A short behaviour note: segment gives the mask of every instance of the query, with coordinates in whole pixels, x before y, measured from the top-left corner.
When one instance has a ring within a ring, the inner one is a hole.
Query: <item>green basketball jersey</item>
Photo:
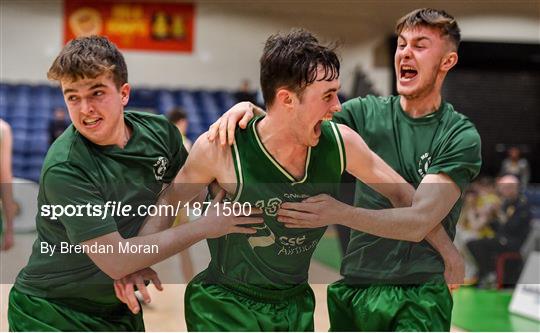
[[[342,112],[334,114],[335,120],[352,128],[362,136],[368,146],[407,181],[416,187],[426,174],[446,173],[463,190],[478,173],[481,165],[480,137],[473,124],[463,115],[455,111],[450,104],[443,102],[437,111],[424,117],[413,119],[401,109],[399,96],[383,97],[368,96],[351,100],[343,104]],[[399,283],[420,283],[444,272],[442,258],[425,240],[418,243],[385,239],[361,232],[352,231],[349,245],[342,263],[341,273],[349,282],[368,283],[372,282]],[[356,188],[355,204],[360,207],[375,209],[391,208],[391,202],[358,180]],[[455,234],[455,228],[462,205],[461,198],[442,222],[451,239]]]
[[[234,202],[249,203],[264,210],[264,226],[258,228],[257,233],[252,235],[240,234],[233,234],[209,241],[211,256],[210,271],[225,277],[227,281],[241,285],[249,285],[269,289],[287,289],[306,281],[311,258],[317,244],[324,233],[326,228],[304,229],[289,229],[277,220],[277,212],[282,202],[296,202],[312,196],[324,193],[335,197],[338,193],[341,175],[345,167],[345,152],[342,140],[336,124],[331,122],[323,122],[321,136],[317,146],[308,148],[304,177],[300,180],[295,180],[268,152],[262,144],[255,126],[262,118],[257,118],[250,121],[245,130],[237,129],[235,136],[235,143],[231,149],[234,161],[238,188],[232,198]]]
[[[163,117],[141,112],[124,112],[125,122],[132,128],[132,135],[124,149],[114,146],[98,146],[89,141],[71,125],[53,144],[48,151],[42,169],[38,199],[38,213],[36,219],[37,235],[28,264],[18,275],[14,288],[25,294],[47,298],[85,298],[95,302],[119,302],[115,297],[111,279],[95,265],[87,255],[61,247],[67,244],[77,244],[116,231],[126,238],[136,236],[145,218],[135,209],[140,205],[148,206],[155,203],[164,183],[170,183],[187,157],[178,130]],[[52,205],[75,207],[88,204],[102,208],[101,215],[95,216],[99,211],[84,209],[75,216],[51,216]],[[103,212],[107,202],[114,202],[134,207],[127,216],[112,216],[112,208],[104,218]],[[53,253],[45,246],[55,246]],[[118,246],[113,246],[116,254]]]

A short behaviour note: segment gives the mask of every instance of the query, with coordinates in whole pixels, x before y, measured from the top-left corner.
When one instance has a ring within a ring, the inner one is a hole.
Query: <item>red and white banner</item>
[[[194,35],[194,7],[193,3],[147,2],[142,1],[86,0],[64,0],[64,43],[78,36],[97,35],[106,36],[121,49],[130,50],[166,51],[181,52],[192,52]]]

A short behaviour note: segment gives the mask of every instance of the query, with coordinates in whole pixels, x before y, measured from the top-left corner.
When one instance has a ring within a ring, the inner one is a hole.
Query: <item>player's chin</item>
[[[81,128],[83,129],[79,129],[79,132],[87,139],[95,144],[101,145],[105,144],[103,143],[104,141],[105,135],[103,135],[103,131],[96,129],[91,129]]]
[[[407,98],[411,98],[415,96],[417,91],[416,87],[409,87],[411,86],[404,87],[399,85],[398,84],[397,89],[398,94]]]

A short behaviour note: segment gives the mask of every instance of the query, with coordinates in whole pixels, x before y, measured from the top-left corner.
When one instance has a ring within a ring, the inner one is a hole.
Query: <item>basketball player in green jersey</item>
[[[318,227],[338,223],[352,227],[351,240],[342,264],[341,274],[345,277],[328,288],[328,304],[332,331],[376,331],[397,330],[420,331],[447,331],[450,327],[452,300],[447,288],[442,284],[444,264],[451,266],[457,260],[443,260],[431,245],[442,254],[456,250],[447,248],[441,252],[440,242],[447,232],[453,238],[461,204],[460,195],[465,187],[478,173],[481,165],[480,138],[473,124],[441,98],[441,87],[447,73],[456,64],[460,33],[455,19],[443,11],[428,9],[418,9],[398,20],[396,30],[398,41],[395,57],[398,96],[384,98],[371,96],[350,100],[344,104],[342,112],[334,114],[334,121],[348,125],[362,135],[369,147],[386,161],[408,181],[418,186],[411,207],[392,209],[390,203],[361,182],[357,183],[356,208],[345,205],[328,196],[310,198],[299,204],[289,203],[283,204],[279,220],[292,227]],[[236,115],[229,120],[224,119],[213,128],[212,138],[219,132],[221,141],[226,139],[226,133],[241,117]],[[461,283],[463,276],[462,263],[452,270],[458,274],[444,272],[449,283]],[[238,106],[247,114],[240,122],[242,126],[253,114],[244,106]]]
[[[277,221],[277,211],[283,202],[294,202],[321,193],[337,196],[341,174],[345,169],[390,199],[395,206],[410,205],[414,189],[365,145],[360,136],[347,127],[326,121],[341,107],[337,95],[339,88],[339,61],[334,51],[321,45],[314,36],[302,29],[283,35],[271,36],[266,42],[261,60],[261,85],[268,109],[267,116],[250,120],[246,129],[236,131],[236,144],[230,149],[224,149],[217,143],[208,142],[205,134],[196,141],[184,166],[176,177],[175,182],[206,185],[215,179],[228,192],[234,203],[248,203],[263,210],[265,223],[254,236],[232,235],[209,241],[211,260],[209,267],[190,282],[185,293],[185,317],[189,331],[298,331],[313,330],[314,295],[307,282],[310,259],[326,228],[302,229],[288,229]],[[123,301],[138,307],[132,296],[120,291],[118,295]],[[164,195],[174,202],[174,193],[167,191]]]
[[[123,57],[115,45],[103,37],[92,36],[75,39],[65,46],[49,70],[48,77],[59,82],[73,124],[51,146],[45,159],[41,175],[38,200],[39,212],[36,217],[37,235],[28,264],[21,271],[10,293],[8,318],[11,331],[144,331],[142,314],[134,315],[115,296],[112,280],[145,268],[145,277],[156,279],[147,267],[164,259],[207,237],[218,237],[231,232],[252,232],[251,228],[241,228],[235,224],[261,222],[262,219],[209,215],[189,225],[182,225],[162,231],[168,224],[143,226],[145,212],[137,211],[135,207],[148,207],[155,203],[164,185],[170,183],[187,157],[178,130],[163,117],[141,112],[123,112],[129,98],[130,87],[127,81],[127,68]],[[131,205],[133,210],[114,215],[112,205]],[[168,222],[172,222],[175,214],[170,214]],[[140,251],[150,247],[153,252]],[[130,251],[120,251],[128,245]],[[65,209],[63,216],[58,209]],[[50,212],[59,212],[53,217]]]

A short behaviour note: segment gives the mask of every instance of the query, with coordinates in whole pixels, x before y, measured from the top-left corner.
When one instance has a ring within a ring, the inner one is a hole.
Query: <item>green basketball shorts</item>
[[[306,283],[290,290],[278,291],[264,291],[252,286],[234,286],[222,284],[208,283],[205,279],[206,271],[203,271],[188,284],[184,298],[185,304],[185,315],[188,331],[314,331],[313,313],[315,306],[315,298],[312,290]]]
[[[10,331],[144,331],[142,312],[136,315],[132,314],[124,304],[118,304],[106,306],[83,299],[55,300],[27,295],[12,288],[9,296],[8,319]]]
[[[348,285],[342,280],[329,285],[327,291],[327,300],[331,327],[329,331],[449,331],[450,327],[453,302],[452,297],[444,281],[430,282],[418,285]]]

